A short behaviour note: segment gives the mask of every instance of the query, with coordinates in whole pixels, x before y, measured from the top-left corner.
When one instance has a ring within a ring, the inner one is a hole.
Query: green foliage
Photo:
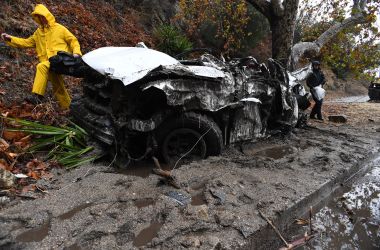
[[[84,155],[93,150],[93,147],[87,146],[86,143],[87,133],[82,128],[71,122],[71,126],[57,127],[47,125],[43,125],[39,123],[18,119],[4,118],[11,121],[15,125],[20,128],[8,129],[10,131],[18,131],[39,136],[34,140],[34,144],[28,148],[28,153],[47,152],[47,159],[56,161],[68,169],[71,169],[79,166],[85,163],[94,161],[97,157],[84,157]]]
[[[358,78],[372,79],[374,76],[372,69],[379,68],[380,54],[379,46],[375,43],[378,36],[376,28],[367,27],[370,24],[364,24],[344,30],[339,33],[321,49],[320,57],[323,62],[330,67],[339,78],[345,78],[348,74],[353,75]],[[313,41],[321,34],[331,26],[331,22],[321,22],[308,27],[304,27],[302,41]]]
[[[358,78],[374,79],[374,69],[379,67],[380,57],[379,45],[380,34],[375,24],[376,20],[376,14],[378,3],[374,2],[367,7],[367,23],[356,25],[341,31],[326,44],[322,47],[319,55],[322,61],[332,69],[339,78],[344,78],[348,75],[353,75]],[[348,14],[345,8],[348,4],[347,0],[337,1],[306,1],[300,13],[297,30],[300,35],[299,40],[306,42],[310,42],[314,41],[324,32],[329,29],[332,25],[345,19]],[[325,16],[324,21],[315,22],[321,16]],[[358,11],[354,9],[352,14]]]
[[[245,37],[251,35],[246,30],[249,19],[247,3],[245,0],[218,0],[214,1],[204,0],[194,0],[190,1],[186,0],[180,0],[179,3],[180,10],[177,16],[178,19],[186,25],[187,31],[192,38],[198,41],[205,34],[206,36],[206,41],[216,40],[217,49],[221,51],[229,54],[240,49],[242,45],[242,41]],[[212,32],[210,33],[204,33],[205,30]]]
[[[182,34],[181,33],[175,26],[169,25],[162,25],[160,26],[154,30],[154,36],[157,41],[158,41],[157,46],[159,50],[172,56],[179,54],[187,50],[193,49],[192,48],[192,44],[186,36]]]

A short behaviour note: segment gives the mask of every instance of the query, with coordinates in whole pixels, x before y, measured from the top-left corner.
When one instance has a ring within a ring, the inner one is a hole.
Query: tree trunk
[[[283,17],[274,17],[270,22],[271,29],[272,35],[272,58],[279,60],[286,67],[291,54],[291,50],[293,43],[294,25],[291,25],[291,20]]]

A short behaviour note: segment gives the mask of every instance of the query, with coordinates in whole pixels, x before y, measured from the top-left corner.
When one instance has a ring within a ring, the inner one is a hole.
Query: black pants
[[[311,112],[310,115],[311,118],[315,118],[315,116],[316,114],[318,119],[322,119],[322,115],[321,111],[323,102],[323,99],[319,100],[313,96],[313,101],[314,99],[315,105],[313,107]]]

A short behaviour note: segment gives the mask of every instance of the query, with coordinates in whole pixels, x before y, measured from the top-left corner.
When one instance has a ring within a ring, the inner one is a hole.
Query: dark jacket
[[[326,82],[325,77],[322,71],[321,70],[313,69],[313,72],[307,77],[306,82],[306,83],[309,88],[313,88],[319,85],[322,85],[322,87],[325,83]]]

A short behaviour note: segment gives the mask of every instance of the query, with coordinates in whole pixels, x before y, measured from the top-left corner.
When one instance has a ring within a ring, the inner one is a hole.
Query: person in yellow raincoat
[[[49,58],[55,55],[60,51],[63,51],[71,53],[76,57],[80,57],[81,55],[80,45],[76,37],[65,27],[55,21],[55,18],[49,10],[42,4],[37,4],[31,15],[39,27],[30,37],[25,39],[12,36],[5,33],[1,34],[1,36],[7,45],[17,48],[35,48],[36,50],[39,61],[37,68],[32,91],[36,95],[36,99],[42,100],[49,80],[53,86],[53,92],[59,103],[62,109],[67,109],[70,105],[71,99],[64,85],[63,76],[49,71],[50,65]]]

